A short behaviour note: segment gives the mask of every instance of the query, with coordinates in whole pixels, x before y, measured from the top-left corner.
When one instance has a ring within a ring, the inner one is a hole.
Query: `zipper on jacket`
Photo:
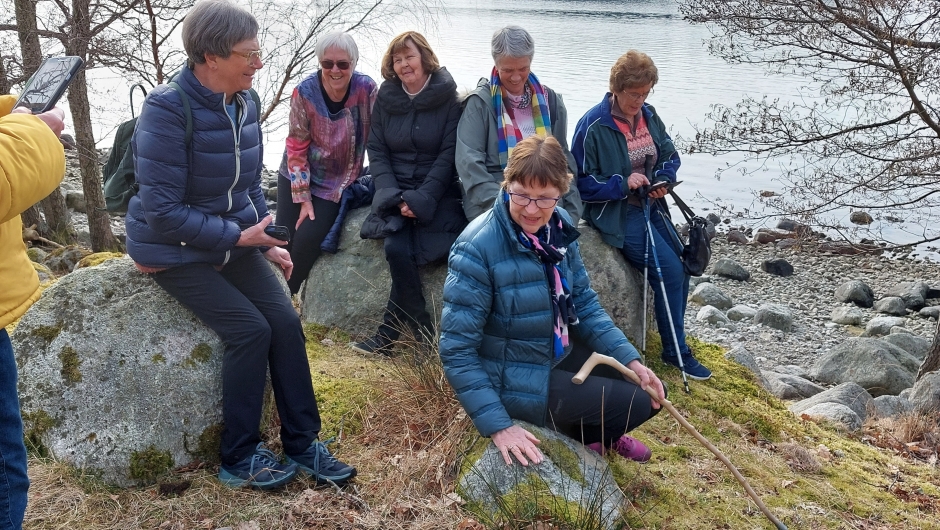
[[[239,115],[238,124],[235,123],[224,108],[225,115],[229,117],[229,120],[232,125],[235,157],[235,173],[233,182],[227,192],[227,197],[228,203],[226,212],[232,211],[233,203],[232,191],[237,184],[240,174],[240,136],[245,118],[245,103],[240,94],[236,93],[235,96],[239,104],[241,111]],[[225,104],[223,99],[223,108]]]

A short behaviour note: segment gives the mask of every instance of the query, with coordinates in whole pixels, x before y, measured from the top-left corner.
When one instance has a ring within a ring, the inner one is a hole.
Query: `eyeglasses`
[[[262,50],[254,50],[247,52],[238,52],[234,50],[231,53],[245,58],[249,64],[253,64],[256,58],[259,62],[262,61]]]
[[[527,208],[530,203],[535,202],[536,206],[541,209],[550,209],[555,207],[560,198],[531,198],[525,195],[509,192],[507,192],[514,204]]]
[[[343,71],[348,70],[351,66],[351,62],[342,60],[340,61],[324,60],[319,62],[323,70],[333,70],[334,65]]]
[[[653,92],[650,90],[643,93],[629,92],[623,91],[622,94],[628,98],[634,101],[645,101],[649,96]]]

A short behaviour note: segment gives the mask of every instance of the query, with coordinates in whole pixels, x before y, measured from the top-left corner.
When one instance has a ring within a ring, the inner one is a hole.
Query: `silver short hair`
[[[533,58],[535,50],[534,38],[523,28],[515,25],[509,25],[494,32],[491,42],[491,50],[494,62],[498,62],[500,58],[504,57],[519,58],[524,57]]]
[[[355,70],[359,57],[359,51],[356,43],[352,36],[348,33],[340,31],[334,31],[326,34],[319,38],[315,47],[315,53],[319,60],[326,52],[329,48],[336,48],[346,52],[349,57],[352,64],[352,69]]]
[[[230,56],[232,49],[237,43],[258,37],[259,24],[252,14],[227,0],[201,0],[187,13],[182,26],[182,37],[190,68],[206,62],[205,57],[207,53],[226,58]]]

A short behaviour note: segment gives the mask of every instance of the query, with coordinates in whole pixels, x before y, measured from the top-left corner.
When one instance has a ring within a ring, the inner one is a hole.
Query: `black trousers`
[[[622,435],[634,429],[656,415],[660,409],[652,409],[652,398],[642,388],[627,380],[614,368],[604,365],[597,366],[582,385],[574,384],[571,380],[592,352],[580,343],[575,342],[571,353],[557,366],[551,370],[548,406],[547,426],[585,444],[601,442],[608,448]]]
[[[322,254],[321,245],[334,223],[339,211],[340,204],[316,196],[312,197],[315,219],[306,218],[299,228],[295,230],[295,226],[300,214],[300,204],[292,201],[290,181],[280,175],[277,180],[277,213],[276,224],[288,227],[291,235],[291,242],[284,247],[290,252],[294,267],[291,278],[287,282],[292,294],[297,293],[316,261]]]
[[[318,435],[321,423],[306,354],[304,336],[299,317],[262,254],[255,250],[228,264],[220,272],[208,264],[189,264],[153,274],[154,280],[172,296],[189,309],[219,336],[224,345],[222,373],[224,427],[221,439],[221,459],[223,464],[232,465],[252,454],[260,439],[259,427],[261,419],[266,376],[269,369],[277,408],[281,422],[281,438],[286,454],[298,454],[306,450]]]
[[[433,325],[430,315],[426,309],[426,303],[415,255],[417,251],[415,240],[419,228],[412,222],[406,221],[403,229],[385,238],[384,248],[391,276],[391,286],[388,303],[383,316],[383,323],[379,329],[379,333],[393,340],[397,339],[402,331],[409,329],[416,332],[433,336]]]

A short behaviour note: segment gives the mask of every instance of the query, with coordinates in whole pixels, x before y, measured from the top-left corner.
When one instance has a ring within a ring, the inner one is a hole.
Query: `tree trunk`
[[[12,87],[12,83],[9,77],[9,75],[5,67],[4,61],[2,57],[0,57],[0,95],[5,95],[9,94]]]
[[[37,27],[36,0],[14,0],[15,6],[15,15],[17,23],[17,31],[23,58],[23,73],[24,79],[29,78],[38,68],[42,60],[42,52]]]
[[[69,105],[75,130],[76,142],[92,248],[94,252],[111,251],[123,251],[122,245],[111,230],[110,219],[105,207],[98,155],[94,138],[88,97],[86,73],[84,67],[77,72],[71,83],[68,92]],[[89,0],[74,0],[71,36],[66,51],[67,55],[75,55],[87,60],[90,35]]]
[[[48,233],[48,228],[41,216],[38,204],[30,207],[24,211],[21,215],[23,226],[28,228],[35,225],[37,231],[41,234]]]
[[[58,186],[46,198],[41,201],[42,208],[44,213],[49,235],[43,234],[46,237],[64,245],[74,243],[75,239],[75,233],[71,223],[70,215],[66,204],[66,200],[61,190]]]
[[[920,380],[925,375],[928,373],[940,370],[940,319],[938,319],[938,323],[932,343],[915,379],[915,382]]]

